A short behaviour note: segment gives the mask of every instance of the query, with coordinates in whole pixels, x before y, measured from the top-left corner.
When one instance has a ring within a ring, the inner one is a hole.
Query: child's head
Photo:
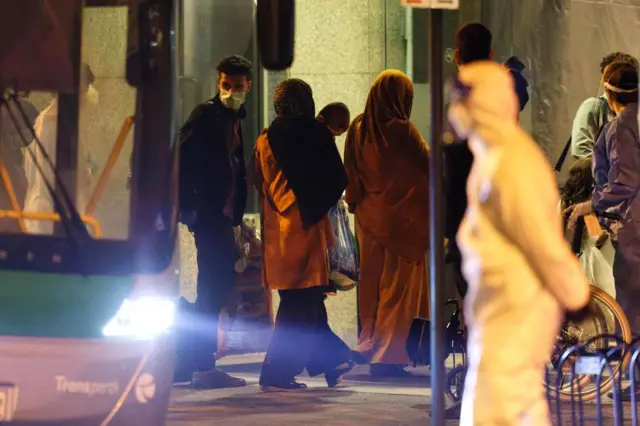
[[[348,108],[344,103],[339,102],[335,102],[327,105],[321,110],[317,117],[317,119],[325,125],[331,132],[335,136],[340,136],[346,132],[350,123],[350,112]]]
[[[589,156],[576,161],[570,170],[568,178],[565,183],[560,189],[562,208],[565,209],[575,204],[586,201],[591,197],[594,181],[592,171],[592,157]]]

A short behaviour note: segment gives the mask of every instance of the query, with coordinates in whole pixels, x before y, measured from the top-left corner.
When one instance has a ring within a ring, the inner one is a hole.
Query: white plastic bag
[[[596,244],[598,237],[591,237],[583,244],[582,253],[579,260],[584,271],[588,279],[592,285],[601,289],[615,299],[616,295],[615,284],[613,273],[613,263],[615,251],[611,243],[610,238],[608,238],[602,247],[598,248]]]

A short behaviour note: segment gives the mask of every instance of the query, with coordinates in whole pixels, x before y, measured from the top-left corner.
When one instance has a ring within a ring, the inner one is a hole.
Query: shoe
[[[174,384],[179,383],[191,382],[193,375],[193,371],[188,369],[176,369],[174,373],[174,377],[173,382]]]
[[[307,388],[306,384],[294,380],[288,383],[274,384],[260,384],[260,387],[263,392],[285,392],[301,390]]]
[[[243,379],[234,377],[216,368],[211,370],[202,372],[194,372],[192,377],[191,384],[192,388],[199,389],[213,389],[234,388],[247,386],[247,382]]]
[[[370,362],[369,361],[366,356],[352,349],[351,353],[351,357],[353,361],[360,365],[368,364]]]
[[[356,364],[354,361],[348,361],[338,366],[334,369],[325,373],[325,379],[329,387],[334,387],[338,385],[341,381],[344,375],[353,369]]]
[[[462,403],[458,402],[446,409],[445,410],[445,419],[450,420],[459,420],[461,415],[461,404]]]
[[[407,367],[403,365],[391,364],[387,364],[377,363],[370,365],[370,374],[375,377],[408,377],[412,375],[404,369]]]
[[[625,387],[627,388],[622,389],[619,396],[621,401],[624,402],[631,402],[632,398],[632,391],[631,386]],[[640,389],[638,386],[635,391],[635,397],[636,401],[640,401]],[[608,394],[609,398],[613,399],[614,397],[613,393],[611,392],[609,393]]]

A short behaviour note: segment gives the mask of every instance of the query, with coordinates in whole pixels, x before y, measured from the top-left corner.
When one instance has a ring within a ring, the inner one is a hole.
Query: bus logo
[[[142,404],[148,403],[155,395],[156,389],[156,385],[154,377],[148,373],[143,373],[137,380],[135,387],[135,396],[138,402]]]

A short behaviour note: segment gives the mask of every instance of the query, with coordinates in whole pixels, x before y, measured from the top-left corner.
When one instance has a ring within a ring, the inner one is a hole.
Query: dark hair
[[[613,52],[603,57],[600,63],[601,74],[604,74],[606,68],[610,65],[615,62],[622,62],[630,64],[636,68],[638,68],[639,64],[637,59],[631,55],[625,53],[619,52]]]
[[[296,78],[291,78],[283,81],[276,86],[274,93],[274,107],[276,114],[280,117],[309,117],[313,118],[315,115],[315,106],[313,98],[313,93],[310,85],[303,80]]]
[[[350,112],[347,105],[341,102],[335,102],[327,105],[319,112],[318,116],[323,118],[325,124],[337,130],[344,130],[348,129],[350,122]]]
[[[472,23],[464,26],[458,30],[455,36],[455,47],[458,53],[460,64],[466,64],[480,60],[490,60],[492,44],[492,35],[488,28],[479,23]]]
[[[592,157],[589,156],[576,161],[570,170],[568,179],[560,188],[561,202],[563,210],[573,205],[586,201],[591,198],[594,181],[592,171]]]
[[[622,105],[627,105],[638,102],[638,69],[632,65],[626,62],[614,62],[605,69],[603,76],[603,81],[605,84],[605,89],[611,100]]]
[[[252,64],[249,60],[242,56],[238,55],[234,55],[223,58],[219,63],[216,68],[218,73],[224,73],[229,75],[240,76],[246,76],[248,80],[252,80],[253,75],[252,68]]]
[[[526,66],[516,57],[512,55],[505,63],[505,65],[509,70],[514,80],[515,91],[518,97],[520,112],[525,108],[529,100],[528,88],[529,84],[525,77],[522,74]]]

